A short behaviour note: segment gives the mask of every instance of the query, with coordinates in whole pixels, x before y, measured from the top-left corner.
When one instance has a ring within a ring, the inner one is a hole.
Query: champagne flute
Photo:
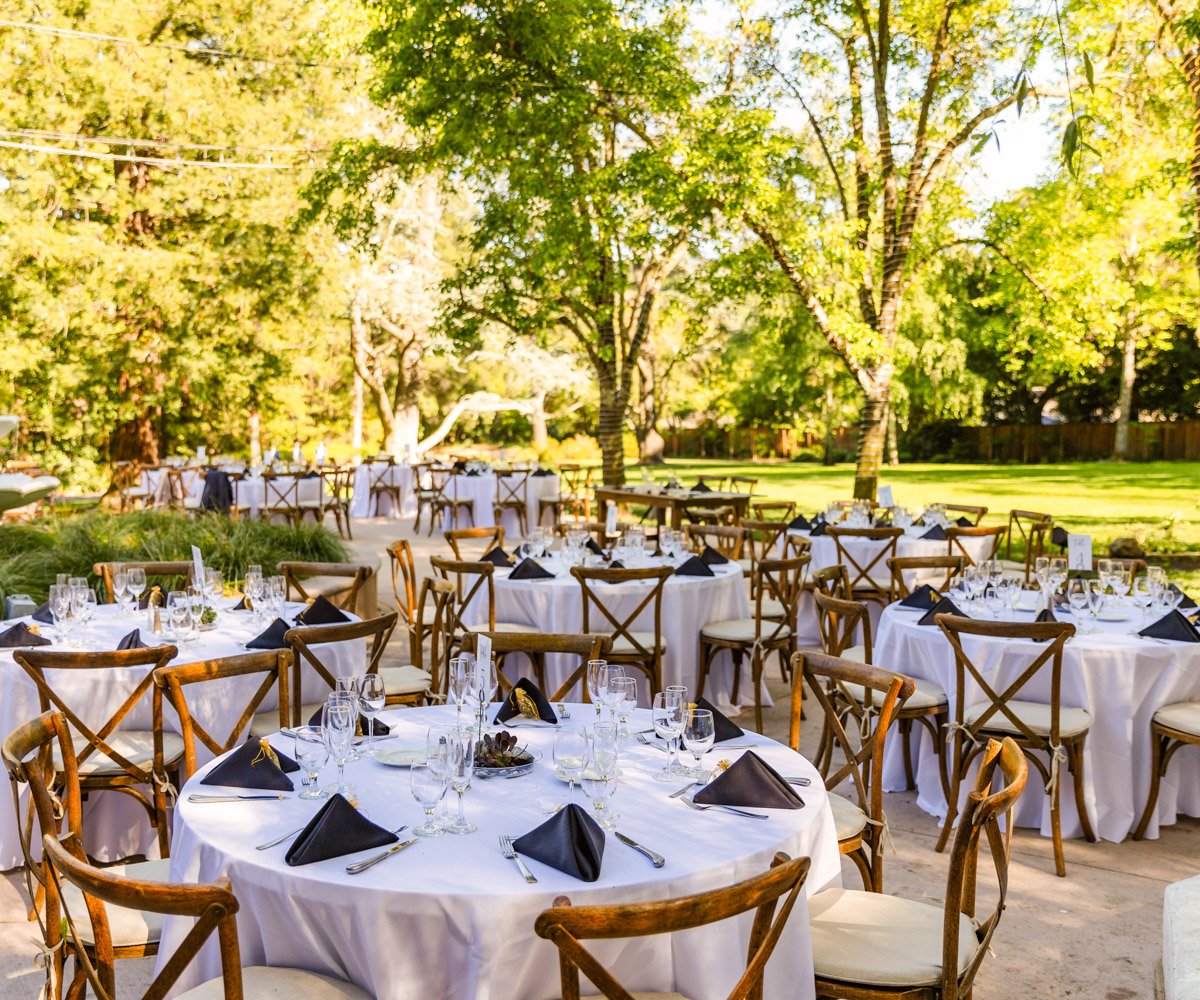
[[[667,741],[670,755],[669,763],[653,776],[655,781],[666,782],[675,782],[678,777],[678,768],[676,762],[675,738],[682,732],[684,702],[680,692],[668,689],[655,694],[652,707],[652,722],[657,735]]]
[[[335,697],[345,700],[351,705],[355,715],[355,736],[359,736],[361,707],[359,696],[359,678],[354,675],[343,675],[335,678],[335,686],[331,697]],[[356,745],[352,744],[348,760],[355,761],[361,758]]]
[[[450,658],[448,668],[448,693],[456,708],[456,725],[461,725],[461,713],[464,703],[469,699],[471,680],[471,662],[469,658],[464,656]]]
[[[354,786],[345,782],[344,769],[349,758],[356,726],[357,716],[354,705],[345,698],[340,698],[335,695],[328,699],[323,709],[322,726],[330,753],[338,768],[338,779],[333,791],[345,795],[353,791]]]
[[[610,688],[617,715],[619,738],[625,740],[629,739],[628,720],[629,715],[636,705],[637,699],[637,679],[627,675],[610,680]]]
[[[130,567],[127,571],[127,586],[135,605],[135,610],[142,594],[146,589],[147,583],[146,575],[144,567]]]
[[[599,722],[602,709],[603,692],[607,686],[608,678],[608,664],[606,660],[600,659],[588,660],[586,671],[587,692],[595,708],[595,720]]]
[[[449,746],[459,728],[441,725],[430,726],[426,735],[426,765],[442,778],[444,784],[449,782]],[[433,822],[443,829],[452,822],[444,795],[438,804]]]
[[[602,732],[593,734],[592,752],[582,776],[582,786],[592,803],[596,820],[603,829],[613,830],[619,817],[612,809],[610,803],[616,789],[618,776],[617,762],[616,729],[610,724],[601,724],[596,727]]]
[[[125,606],[128,594],[129,582],[128,573],[122,564],[118,564],[113,573],[113,589],[114,601],[120,613],[127,610]]]
[[[464,810],[464,793],[470,786],[474,770],[475,739],[471,729],[457,729],[449,743],[447,759],[450,785],[458,797],[458,810],[457,817],[446,829],[450,834],[464,835],[477,831],[477,826],[466,820]]]
[[[374,725],[375,719],[385,706],[386,698],[385,686],[382,677],[377,673],[367,673],[360,679],[358,690],[358,701],[361,713],[368,721],[367,745],[361,756],[368,757],[375,757],[377,752],[374,746]]]
[[[65,584],[52,584],[49,589],[49,608],[55,629],[61,628],[65,635],[67,617],[69,613],[71,599],[69,586]]]
[[[308,800],[325,798],[329,795],[328,791],[317,786],[320,771],[329,760],[329,748],[322,729],[316,726],[302,726],[294,730],[296,760],[307,776],[302,782],[304,788],[297,797]]]
[[[704,780],[706,774],[701,765],[702,758],[715,744],[715,720],[711,710],[703,709],[692,709],[688,714],[682,735],[685,748],[694,755],[695,767],[687,771],[688,776],[699,782]]]
[[[440,773],[426,764],[414,764],[410,769],[410,787],[412,794],[425,813],[425,822],[412,831],[416,836],[432,838],[442,835],[443,830],[433,822],[434,811],[444,795],[446,788],[446,778],[444,773]]]

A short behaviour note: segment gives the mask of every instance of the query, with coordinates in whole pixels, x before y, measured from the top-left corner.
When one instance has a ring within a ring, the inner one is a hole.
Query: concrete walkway
[[[1008,906],[976,983],[976,1000],[1035,1000],[1075,997],[1091,1000],[1130,1000],[1153,997],[1153,968],[1161,953],[1161,915],[1165,885],[1200,873],[1200,820],[1181,820],[1155,841],[1089,844],[1081,840],[1066,842],[1067,878],[1055,877],[1050,841],[1031,830],[1016,831],[1010,874]],[[889,794],[885,805],[896,850],[886,859],[886,891],[939,904],[944,896],[948,856],[936,853],[937,821],[917,808],[914,793]],[[37,997],[42,975],[31,969],[37,925],[25,922],[20,873],[9,873],[0,883],[0,1000]],[[413,536],[410,522],[373,521],[355,523],[353,550],[382,557],[379,597],[381,608],[390,606],[392,591],[385,546],[396,537],[408,537],[413,544],[420,574],[428,571],[428,555],[445,549],[441,537]],[[778,739],[787,739],[786,691],[777,674],[768,681],[777,707],[766,711],[766,733]],[[150,977],[150,960],[118,963],[118,989],[121,996],[138,994]],[[994,897],[986,860],[980,867],[980,908]],[[803,749],[810,757],[815,749],[817,726],[804,726]],[[847,887],[860,886],[852,864],[842,866]],[[389,654],[403,660],[406,644],[394,638]],[[557,983],[547,985],[547,996],[557,995]]]

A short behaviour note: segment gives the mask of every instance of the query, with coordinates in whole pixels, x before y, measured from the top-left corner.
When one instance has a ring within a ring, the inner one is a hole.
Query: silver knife
[[[288,798],[284,793],[264,795],[245,795],[241,794],[219,795],[189,794],[188,802],[207,803],[229,802],[251,800],[282,800]]]
[[[420,838],[415,836],[407,840],[396,843],[384,851],[363,861],[346,866],[345,870],[349,874],[358,874],[368,869],[376,864],[416,843]]]
[[[657,853],[645,847],[622,833],[615,831],[615,836],[624,844],[646,857],[652,864],[656,868],[662,868],[665,864],[665,858]]]

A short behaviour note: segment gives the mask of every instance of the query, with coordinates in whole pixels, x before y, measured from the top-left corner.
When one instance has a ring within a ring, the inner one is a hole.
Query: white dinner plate
[[[410,767],[415,764],[423,764],[426,759],[426,751],[422,749],[402,748],[378,751],[373,759],[387,766],[403,768]]]
[[[1130,620],[1130,614],[1129,609],[1120,607],[1103,607],[1097,615],[1098,620],[1108,622],[1118,622]]]

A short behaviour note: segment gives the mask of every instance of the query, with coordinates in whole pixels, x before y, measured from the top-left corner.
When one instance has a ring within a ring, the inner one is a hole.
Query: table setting
[[[557,952],[533,932],[535,916],[565,893],[578,905],[667,898],[724,885],[765,870],[776,851],[813,858],[808,893],[841,883],[834,822],[819,775],[807,761],[779,743],[740,729],[716,709],[693,705],[681,685],[661,693],[654,709],[630,709],[606,691],[598,713],[591,704],[551,704],[528,682],[499,704],[493,702],[495,666],[457,657],[462,695],[447,705],[381,712],[392,741],[350,760],[355,713],[347,690],[330,696],[322,725],[298,740],[291,730],[240,748],[202,769],[183,787],[175,817],[171,879],[200,882],[227,873],[240,900],[239,933],[244,964],[296,964],[352,979],[379,998],[557,998]],[[601,944],[597,952],[632,990],[681,990],[697,1000],[725,996],[742,969],[742,958],[718,925],[683,935]],[[812,996],[812,966],[806,903],[800,904],[767,971],[771,995]],[[208,948],[185,974],[181,990],[215,973],[217,951]],[[168,918],[163,930],[163,955],[187,932],[189,921]],[[678,742],[689,759],[686,766],[665,748]],[[205,781],[217,770],[226,787]],[[655,780],[672,763],[669,781]]]
[[[394,518],[415,516],[416,510],[416,500],[413,469],[410,463],[390,463],[378,461],[360,462],[354,470],[353,489],[349,511],[352,518],[383,516]],[[372,481],[378,481],[385,485],[398,487],[401,507],[396,508],[392,497],[385,493],[371,494],[370,488]]]

